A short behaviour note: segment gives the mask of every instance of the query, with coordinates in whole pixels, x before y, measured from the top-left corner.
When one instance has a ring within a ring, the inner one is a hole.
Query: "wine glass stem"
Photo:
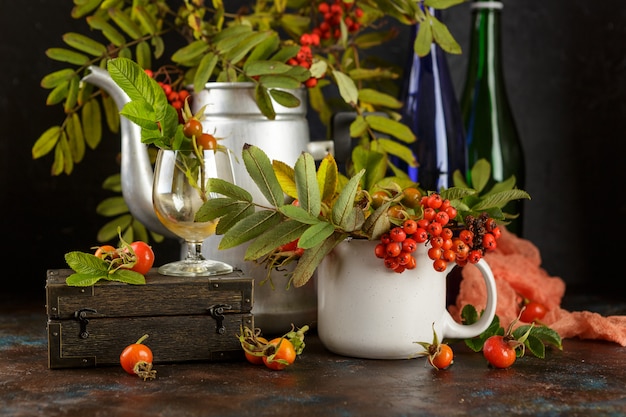
[[[187,252],[186,259],[189,260],[203,260],[205,259],[203,255],[202,254],[202,242],[196,242],[188,241],[186,242],[187,248]]]

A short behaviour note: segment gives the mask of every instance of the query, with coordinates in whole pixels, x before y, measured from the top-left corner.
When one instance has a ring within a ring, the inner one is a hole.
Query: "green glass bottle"
[[[502,66],[501,45],[501,28],[500,15],[503,5],[501,1],[488,1],[474,0],[471,4],[473,25],[471,29],[469,61],[464,89],[461,95],[460,103],[466,132],[468,159],[468,169],[480,158],[488,159],[492,167],[492,183],[506,180],[513,174],[516,180],[517,188],[524,189],[525,169],[523,150],[507,94]],[[519,213],[519,217],[513,220],[506,228],[521,237],[523,229],[523,204],[521,200],[510,203],[504,210],[510,213]]]

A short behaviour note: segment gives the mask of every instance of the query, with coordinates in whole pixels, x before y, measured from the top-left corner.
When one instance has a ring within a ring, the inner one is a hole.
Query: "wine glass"
[[[208,178],[218,178],[234,183],[232,162],[229,151],[201,150],[198,154],[192,151],[166,150],[162,149],[158,152],[155,168],[153,187],[153,205],[157,216],[166,228],[186,241],[187,253],[184,259],[166,264],[157,269],[160,274],[172,276],[207,276],[231,273],[234,267],[221,261],[206,259],[202,254],[202,244],[205,239],[215,233],[217,221],[199,222],[194,220],[195,215],[204,202],[218,195],[207,191],[206,186]]]

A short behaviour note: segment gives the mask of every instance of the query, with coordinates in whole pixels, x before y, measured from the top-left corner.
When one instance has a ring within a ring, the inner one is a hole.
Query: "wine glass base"
[[[172,262],[161,266],[158,268],[158,272],[163,275],[172,276],[186,276],[190,277],[205,276],[210,276],[226,274],[233,272],[233,268],[232,266],[220,261],[210,260],[206,260],[184,260]]]

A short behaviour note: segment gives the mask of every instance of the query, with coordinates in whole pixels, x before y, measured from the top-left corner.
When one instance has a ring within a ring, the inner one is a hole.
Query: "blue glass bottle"
[[[467,161],[466,142],[462,116],[450,74],[445,53],[439,46],[433,43],[429,54],[423,58],[414,53],[412,47],[418,28],[414,26],[411,35],[411,48],[410,59],[406,66],[402,100],[404,104],[402,111],[403,122],[411,128],[417,139],[411,146],[419,165],[417,168],[405,167],[412,180],[418,182],[423,190],[438,190],[452,186],[452,175],[457,168],[463,175],[466,171]],[[430,9],[431,14],[440,20],[440,10]]]

